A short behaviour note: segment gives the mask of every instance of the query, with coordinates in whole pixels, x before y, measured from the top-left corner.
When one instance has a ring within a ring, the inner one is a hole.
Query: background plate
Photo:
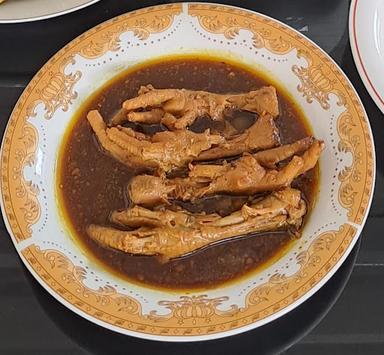
[[[350,9],[349,28],[350,42],[355,62],[360,75],[366,87],[372,98],[384,114],[384,1],[380,0],[352,0]]]
[[[75,11],[100,1],[101,0],[8,0],[4,3],[0,4],[0,23],[9,23],[26,22],[40,20],[62,15]]]

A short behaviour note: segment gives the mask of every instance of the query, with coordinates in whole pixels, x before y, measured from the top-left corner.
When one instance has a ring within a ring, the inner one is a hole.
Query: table
[[[190,354],[257,354],[282,352],[286,354],[377,354],[383,352],[384,342],[384,281],[384,241],[380,234],[384,227],[384,180],[383,167],[384,139],[379,140],[380,132],[384,131],[384,116],[374,104],[361,81],[354,64],[349,44],[348,31],[349,0],[273,0],[238,0],[221,2],[248,8],[272,16],[299,30],[317,43],[341,66],[357,90],[367,111],[375,138],[377,159],[376,189],[371,211],[360,240],[343,266],[320,291],[298,308],[281,319],[253,331],[230,338],[209,342],[182,344],[173,344],[145,341],[113,333],[88,322],[69,311],[42,289],[22,265],[3,223],[1,221],[0,252],[0,354],[87,354],[91,353]],[[138,8],[163,3],[167,1],[137,1],[103,0],[97,4],[74,13],[53,19],[26,24],[0,25],[0,132],[4,131],[10,113],[19,96],[31,78],[46,61],[59,49],[82,32],[107,19]]]

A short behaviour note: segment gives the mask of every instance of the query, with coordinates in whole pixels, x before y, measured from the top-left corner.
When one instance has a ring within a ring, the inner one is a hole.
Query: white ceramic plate
[[[369,124],[363,107],[352,85],[331,58],[302,34],[275,20],[260,14],[228,6],[193,3],[177,3],[149,8],[125,14],[97,26],[75,39],[51,58],[32,80],[17,103],[9,121],[3,141],[1,155],[1,205],[6,225],[22,261],[44,288],[71,310],[97,324],[122,333],[150,339],[176,341],[206,340],[231,335],[260,326],[292,310],[318,290],[334,273],[346,258],[359,236],[367,216],[373,192],[375,169],[374,147]],[[302,238],[280,259],[261,271],[250,274],[235,282],[212,289],[192,292],[159,290],[137,285],[121,279],[90,259],[72,239],[60,216],[55,199],[56,159],[64,132],[82,102],[115,75],[135,64],[166,55],[212,53],[222,59],[228,58],[264,71],[289,92],[308,118],[316,136],[327,144],[320,161],[320,191],[318,201],[305,227]]]
[[[100,0],[8,0],[0,4],[0,23],[8,23],[27,22],[45,19],[62,15],[75,11],[90,5],[99,1]]]
[[[357,68],[362,79],[366,87],[372,98],[384,114],[384,0],[352,0],[350,9],[349,24],[349,32],[352,51]]]

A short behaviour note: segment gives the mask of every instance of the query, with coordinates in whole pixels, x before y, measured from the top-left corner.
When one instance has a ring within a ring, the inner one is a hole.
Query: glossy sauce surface
[[[253,235],[209,247],[182,259],[162,263],[155,257],[129,255],[115,250],[100,247],[87,236],[85,229],[90,223],[107,225],[110,211],[125,208],[131,204],[126,195],[126,188],[135,171],[130,170],[101,151],[86,119],[87,112],[92,109],[99,109],[104,118],[108,119],[118,110],[125,99],[136,96],[141,85],[151,84],[157,88],[180,88],[204,90],[221,93],[236,93],[250,91],[271,83],[263,75],[232,63],[226,63],[211,59],[175,58],[160,62],[154,62],[139,66],[115,78],[85,102],[76,115],[73,125],[68,129],[59,158],[59,165],[57,182],[59,204],[70,229],[92,255],[119,274],[131,280],[153,286],[177,289],[208,288],[237,278],[255,269],[280,253],[292,241],[292,236],[286,232],[278,232]],[[287,94],[277,88],[280,106],[280,115],[277,120],[282,143],[289,143],[312,134],[304,118]],[[185,207],[195,211],[217,212],[224,215],[240,208],[245,201],[243,197],[215,196]],[[296,180],[293,185],[301,190],[310,207],[314,203],[317,187],[317,168]],[[254,115],[243,113],[236,113],[229,119],[240,132],[248,127],[255,120]],[[134,128],[146,133],[151,133],[163,128],[156,126],[135,125]],[[208,123],[202,120],[190,128],[199,131]]]

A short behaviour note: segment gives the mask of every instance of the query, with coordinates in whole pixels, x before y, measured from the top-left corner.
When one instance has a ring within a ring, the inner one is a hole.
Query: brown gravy
[[[249,91],[270,83],[264,76],[249,69],[230,62],[224,62],[212,59],[198,59],[191,57],[171,58],[138,66],[112,80],[83,104],[67,132],[61,151],[58,164],[57,185],[59,205],[70,229],[92,255],[119,274],[131,280],[149,285],[176,289],[207,288],[232,280],[255,269],[275,256],[293,240],[287,232],[268,233],[250,236],[206,248],[190,256],[163,264],[156,257],[134,256],[117,251],[100,247],[88,238],[84,228],[91,223],[107,225],[110,211],[127,207],[129,203],[124,188],[135,173],[105,154],[101,152],[86,119],[87,112],[92,109],[98,109],[105,118],[111,117],[121,105],[123,100],[135,96],[141,85],[151,84],[158,88],[176,88],[197,89],[221,93]],[[277,87],[281,109],[278,123],[281,134],[282,143],[288,143],[309,135],[311,132],[301,112],[287,94]],[[201,202],[194,209],[227,214],[240,207],[244,199],[220,195]],[[316,195],[318,175],[317,169],[312,170],[294,182],[295,187],[299,188],[308,202],[309,206],[313,205]],[[243,129],[251,123],[247,114],[239,114],[233,117],[233,122],[239,129]],[[136,128],[148,133],[159,128],[141,126]]]

